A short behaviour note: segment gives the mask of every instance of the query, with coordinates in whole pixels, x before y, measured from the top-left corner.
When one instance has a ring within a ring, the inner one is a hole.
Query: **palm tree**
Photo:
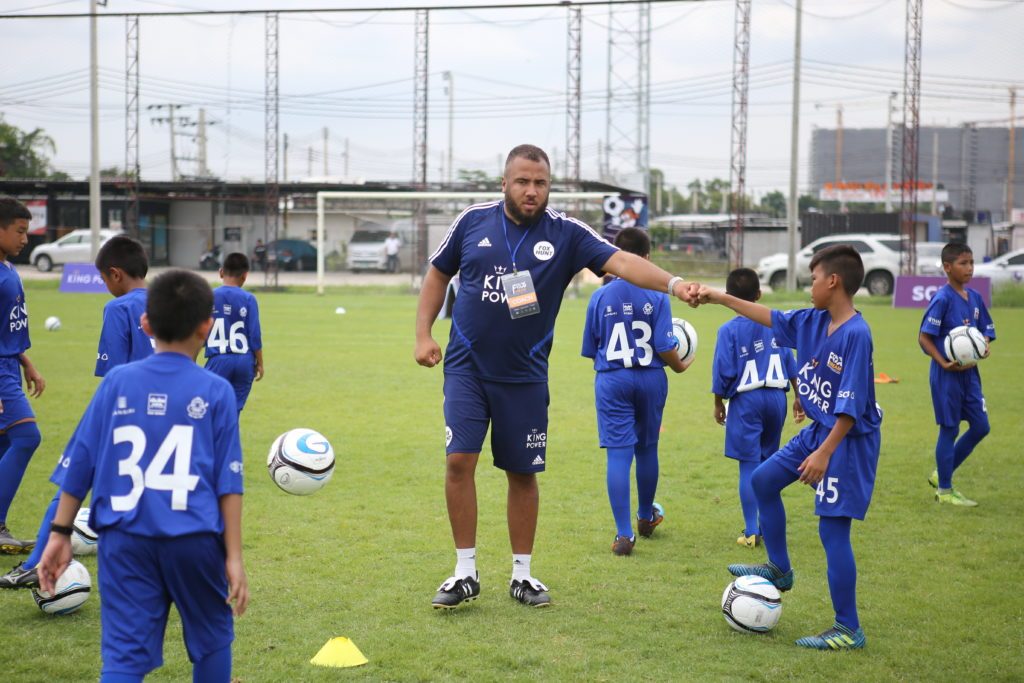
[[[56,152],[55,142],[40,128],[26,132],[15,126],[8,124],[0,116],[0,177],[15,178],[43,178],[49,175],[50,161],[46,154]]]

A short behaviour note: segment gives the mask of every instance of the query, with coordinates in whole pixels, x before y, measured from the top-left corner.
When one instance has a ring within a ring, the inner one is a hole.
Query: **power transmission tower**
[[[566,180],[574,184],[575,188],[579,190],[580,176],[581,112],[581,49],[582,15],[581,8],[570,6],[568,10],[567,108],[567,129],[566,133],[567,175]]]
[[[415,13],[414,104],[414,150],[413,183],[418,188],[425,189],[427,184],[428,95],[429,33],[429,10],[417,9]],[[426,258],[427,235],[426,206],[421,200],[417,205],[416,214],[415,263],[423,263]]]
[[[917,211],[919,131],[920,127],[920,92],[921,70],[922,0],[906,0],[905,62],[904,66],[901,183],[901,231],[906,237],[907,258],[903,260],[905,273],[912,274],[916,270],[916,233],[915,216]]]
[[[603,174],[605,180],[619,182],[624,168],[631,169],[640,176],[639,185],[646,190],[649,164],[650,9],[648,1],[636,5],[636,12],[620,8],[614,3],[608,5],[608,28],[607,55],[605,155]]]
[[[139,15],[126,16],[126,74],[125,97],[125,204],[123,212],[123,230],[132,237],[138,238],[140,162],[139,157],[139,122],[140,114],[139,91]]]
[[[732,236],[729,242],[729,261],[732,268],[742,267],[744,223],[746,207],[745,195],[749,74],[750,24],[751,0],[737,0],[735,15],[734,58],[733,73],[731,153],[730,182],[732,199],[733,227]]]
[[[175,127],[186,127],[195,123],[188,117],[176,115],[176,111],[183,108],[187,105],[167,103],[169,104],[156,104],[147,106],[147,110],[167,110],[167,115],[151,117],[151,123],[168,124],[170,135],[170,161],[171,179],[175,182],[183,178],[177,162],[193,160],[192,157],[178,156],[177,151],[177,138],[182,135]]]
[[[279,187],[278,166],[279,124],[279,14],[274,12],[268,12],[265,16],[265,194],[264,198],[265,232],[264,243],[278,240],[279,219]],[[278,282],[278,265],[275,252],[273,262],[268,261],[265,273],[265,286],[277,288]]]

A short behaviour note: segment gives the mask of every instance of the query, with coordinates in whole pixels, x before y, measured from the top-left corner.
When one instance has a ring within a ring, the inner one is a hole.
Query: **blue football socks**
[[[797,475],[774,461],[769,460],[759,464],[752,477],[752,486],[757,500],[761,529],[769,560],[783,575],[792,569],[789,556],[786,535],[786,514],[780,491],[798,479]]]
[[[647,520],[652,520],[654,515],[653,508],[659,475],[658,444],[654,443],[646,446],[636,446],[636,478],[638,497],[637,517]]]
[[[759,534],[757,500],[755,496],[751,481],[754,471],[760,463],[755,461],[739,461],[739,497],[744,520],[744,536],[751,536]]]
[[[952,477],[954,469],[954,445],[958,431],[958,426],[940,426],[935,452],[936,467],[938,473],[939,489],[952,489]]]
[[[231,646],[229,645],[207,655],[200,660],[193,663],[193,683],[229,683],[231,679],[231,669],[232,663]]]
[[[28,570],[34,568],[41,558],[48,540],[50,532],[50,526],[54,518],[58,505],[61,492],[59,488],[47,508],[42,519],[37,535],[36,544],[31,553],[23,564],[23,569]]]
[[[980,441],[986,437],[990,431],[990,425],[987,419],[969,424],[969,429],[957,440],[953,450],[953,470],[955,471],[969,456]]]
[[[857,631],[860,627],[856,604],[856,587],[857,571],[850,536],[852,519],[848,517],[819,517],[819,536],[826,553],[828,583],[837,623],[853,632]]]
[[[616,535],[628,538],[633,536],[630,509],[631,486],[630,473],[634,453],[633,446],[621,448],[607,448],[607,466],[606,483],[609,500],[616,526]]]
[[[41,440],[40,432],[35,422],[22,422],[11,427],[6,431],[6,436],[9,441],[9,446],[0,458],[0,522],[6,521],[8,512],[30,460]]]

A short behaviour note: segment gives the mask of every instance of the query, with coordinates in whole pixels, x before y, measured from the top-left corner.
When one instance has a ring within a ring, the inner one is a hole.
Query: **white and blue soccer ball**
[[[71,541],[72,551],[74,555],[81,555],[96,554],[98,546],[98,535],[89,527],[88,523],[90,511],[89,507],[84,507],[79,510],[72,527]]]
[[[988,344],[983,334],[976,327],[964,325],[951,329],[944,341],[944,348],[946,357],[957,362],[963,366],[972,366],[984,358]]]
[[[87,600],[91,591],[91,577],[86,567],[76,560],[71,560],[70,564],[56,581],[52,593],[33,588],[32,594],[39,609],[45,613],[53,615],[65,615],[77,611]]]
[[[279,435],[269,450],[267,465],[269,473],[274,482],[285,492],[296,495],[308,495],[322,488],[332,477],[335,465],[335,454],[329,441],[317,431],[305,428],[296,428]]]
[[[50,316],[45,319],[44,325],[46,330],[50,331],[54,331],[59,330],[61,326],[61,322],[59,318],[55,316]]]
[[[752,574],[738,577],[726,587],[722,597],[722,609],[726,622],[734,629],[743,633],[766,633],[777,625],[782,613],[781,595],[777,588],[767,579]]]
[[[677,350],[680,360],[685,362],[694,356],[697,349],[698,338],[695,328],[686,320],[679,318],[672,318],[672,325],[673,334],[677,341]]]

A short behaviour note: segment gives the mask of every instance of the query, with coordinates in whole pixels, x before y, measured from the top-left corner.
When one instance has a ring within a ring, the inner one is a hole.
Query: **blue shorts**
[[[646,369],[626,369],[597,372],[595,376],[595,398],[600,446],[604,448],[617,448],[633,446],[641,447],[658,444],[663,413],[668,393],[668,385],[665,371],[660,368]]]
[[[724,453],[727,457],[742,461],[753,462],[762,462],[778,450],[787,411],[786,391],[780,389],[762,388],[736,394],[729,402],[725,430],[726,431]]]
[[[816,491],[815,513],[820,516],[835,517],[847,517],[863,520],[871,500],[880,448],[880,430],[864,434],[846,436],[832,455],[826,472]],[[803,429],[766,462],[776,462],[794,474],[799,474],[798,467],[827,437],[831,429],[818,423],[813,423]]]
[[[549,395],[547,383],[506,383],[486,381],[469,375],[444,374],[444,414],[446,426],[446,453],[480,453],[490,424],[491,428],[491,448],[494,466],[506,471],[520,473],[535,473],[545,470]]]
[[[235,392],[238,411],[243,409],[255,378],[255,357],[250,354],[232,354],[226,353],[213,356],[207,360],[205,368],[226,379],[232,386]]]
[[[948,427],[958,427],[961,421],[966,420],[970,424],[988,421],[987,412],[979,372],[976,368],[961,372],[952,372],[944,370],[933,361],[930,370],[930,378],[931,393],[936,424]]]
[[[28,419],[34,419],[35,415],[24,392],[21,367],[17,356],[2,356],[0,360],[0,401],[3,407],[3,411],[0,415],[0,430],[5,429],[18,422]]]
[[[128,534],[114,527],[102,529],[103,542],[98,544],[99,584],[101,599],[101,637],[102,673],[144,675],[161,666],[166,624],[171,603],[175,604],[181,617],[185,644],[190,661],[195,662],[231,644],[234,639],[232,609],[226,602],[228,592],[223,541],[219,535],[210,533],[193,534],[170,538],[152,538]]]

